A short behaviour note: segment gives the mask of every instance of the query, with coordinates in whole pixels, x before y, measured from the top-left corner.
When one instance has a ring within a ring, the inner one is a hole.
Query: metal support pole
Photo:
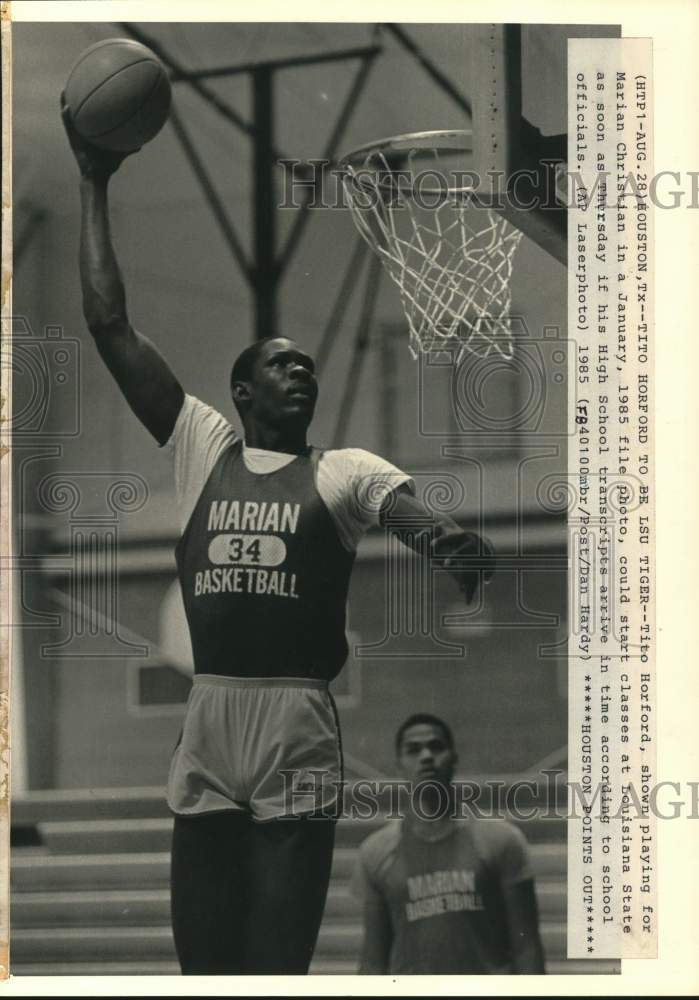
[[[348,303],[356,285],[362,262],[368,251],[367,245],[359,234],[356,238],[355,247],[330,316],[327,322],[318,348],[315,354],[316,371],[322,373],[340,330],[343,319],[346,313]]]
[[[324,63],[356,58],[372,57],[382,51],[379,45],[367,46],[287,58],[279,60],[259,60],[247,63],[212,67],[207,69],[191,70],[180,69],[172,74],[171,82],[200,80],[224,77],[228,78],[232,76],[252,72],[260,68],[279,69],[285,69],[315,65]]]
[[[335,158],[337,146],[343,135],[369,77],[375,55],[373,54],[364,58],[357,71],[350,89],[322,155],[323,160],[329,161]],[[311,193],[307,187],[305,200],[299,209],[293,226],[280,255],[279,268],[283,271],[292,256],[309,220],[309,213],[308,208],[311,198]]]
[[[397,391],[398,374],[395,339],[396,329],[394,325],[389,323],[383,323],[381,331],[380,348],[381,391],[379,400],[381,409],[380,416],[382,447],[382,455],[391,457],[392,461],[397,461],[398,457],[396,453],[398,442]]]
[[[420,63],[428,74],[454,101],[468,116],[472,111],[471,102],[467,99],[433,61],[426,56],[402,27],[394,23],[387,23],[382,26],[393,34],[396,38]]]
[[[370,260],[365,292],[361,314],[358,321],[353,354],[348,371],[348,377],[338,411],[338,417],[333,438],[334,446],[338,448],[343,447],[354,409],[364,361],[370,344],[375,307],[378,295],[383,265],[377,256],[372,254]]]
[[[276,216],[273,149],[273,119],[274,115],[273,92],[274,71],[266,67],[255,69],[252,75],[253,85],[254,123],[256,135],[253,160],[254,192],[254,273],[255,315],[255,339],[277,335],[277,296],[278,270],[276,264]]]
[[[232,106],[220,98],[217,93],[195,79],[188,82],[190,86],[218,112],[232,124],[249,135],[254,135],[254,128],[240,116]],[[182,77],[186,71],[165,49],[158,41],[131,23],[122,23],[121,27],[126,33],[152,50],[176,78]]]
[[[250,268],[241,243],[237,235],[224,203],[219,195],[199,154],[196,145],[191,138],[174,106],[170,110],[169,119],[187,158],[198,180],[205,198],[212,211],[212,215],[220,230],[230,250],[245,276],[249,278]]]

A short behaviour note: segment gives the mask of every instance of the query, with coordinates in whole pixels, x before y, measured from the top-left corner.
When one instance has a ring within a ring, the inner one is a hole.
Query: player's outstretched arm
[[[183,389],[162,356],[150,340],[133,329],[128,319],[125,291],[110,234],[107,190],[109,180],[127,154],[98,149],[80,138],[75,131],[62,95],[61,110],[68,138],[81,173],[81,216],[80,271],[85,319],[101,356],[114,377],[134,413],[160,444],[164,444],[171,435],[184,398]]]
[[[400,535],[403,542],[420,554],[424,549],[417,526],[430,524],[423,530],[429,534],[432,556],[440,560],[442,566],[455,578],[464,594],[467,603],[471,603],[480,584],[489,581],[495,570],[495,557],[491,544],[474,532],[464,531],[449,515],[432,516],[406,485],[402,485],[387,495],[381,511],[381,524],[389,524]]]

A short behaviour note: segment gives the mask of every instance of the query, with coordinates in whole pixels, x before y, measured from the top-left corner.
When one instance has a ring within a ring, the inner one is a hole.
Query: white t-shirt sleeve
[[[386,496],[405,483],[414,491],[414,485],[411,477],[380,457],[362,449],[339,449],[324,452],[318,466],[318,489],[334,520],[342,542],[348,550],[354,550],[365,531],[379,523],[379,514]]]
[[[233,427],[220,413],[195,397],[187,394],[184,401],[171,436],[164,447],[173,454],[175,488],[180,530],[185,530],[195,506],[213,468],[223,451],[235,441],[237,436]]]

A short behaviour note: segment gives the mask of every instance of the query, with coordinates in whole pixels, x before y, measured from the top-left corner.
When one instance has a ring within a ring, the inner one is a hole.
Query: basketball
[[[138,42],[121,37],[99,42],[85,50],[72,68],[65,89],[65,98],[74,127],[81,137],[102,148],[120,152],[132,152],[155,137],[167,120],[171,99],[170,83],[164,66],[150,49]]]

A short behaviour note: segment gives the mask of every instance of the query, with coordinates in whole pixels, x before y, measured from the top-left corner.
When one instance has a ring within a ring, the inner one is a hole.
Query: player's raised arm
[[[184,399],[183,389],[163,357],[149,339],[133,329],[128,318],[125,291],[110,234],[107,190],[110,177],[118,168],[126,154],[100,149],[81,139],[73,128],[69,111],[62,96],[61,109],[65,128],[81,174],[81,218],[80,269],[84,315],[99,352],[134,413],[160,444],[164,444],[171,434]]]

